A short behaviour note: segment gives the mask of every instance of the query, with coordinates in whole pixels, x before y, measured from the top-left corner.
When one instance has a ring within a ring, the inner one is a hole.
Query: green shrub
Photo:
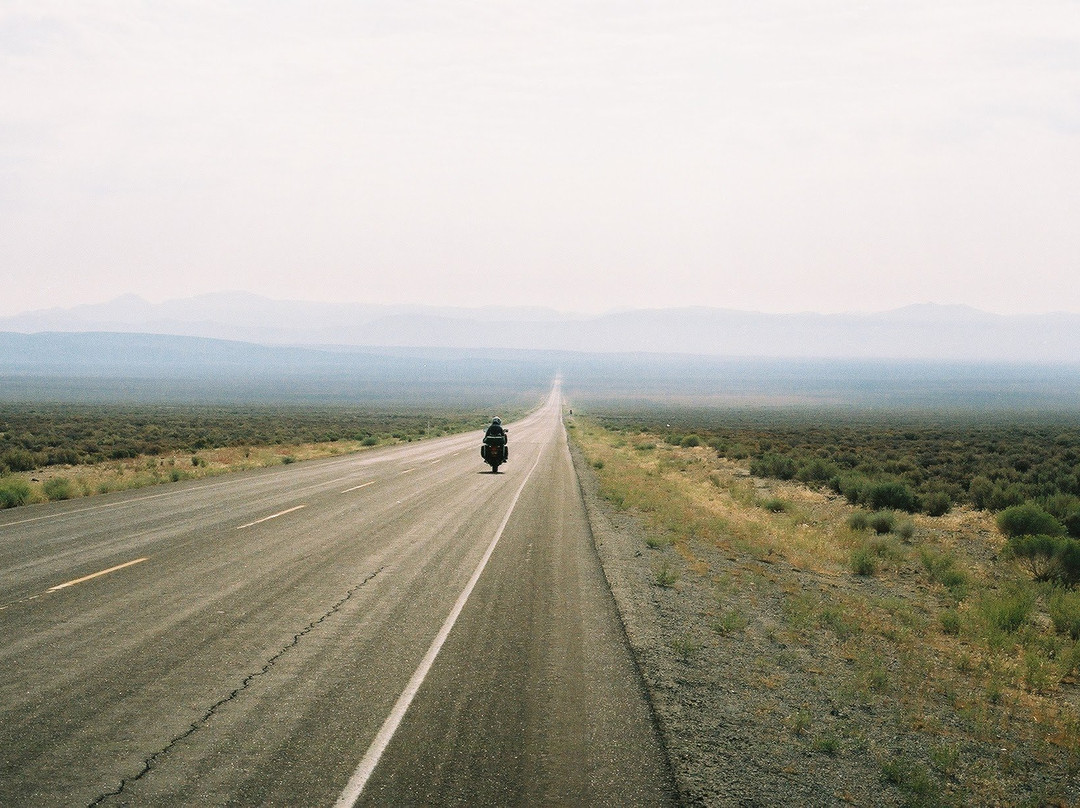
[[[878,558],[894,562],[899,562],[905,560],[906,554],[900,545],[886,536],[875,535],[868,540],[866,547]]]
[[[1015,506],[1024,504],[1027,498],[1024,489],[1014,483],[1007,486],[997,485],[991,494],[989,502],[989,509],[999,511]]]
[[[745,629],[749,621],[739,610],[730,610],[722,613],[718,619],[713,624],[713,630],[718,634],[722,636],[727,636],[738,631]]]
[[[1067,519],[1070,515],[1080,512],[1080,500],[1075,495],[1058,490],[1058,492],[1044,498],[1038,502],[1043,508],[1067,527]],[[1076,484],[1075,477],[1071,480],[1058,480],[1058,488],[1073,488]]]
[[[815,739],[812,745],[815,750],[830,757],[834,757],[838,755],[840,751],[840,741],[835,735],[828,733]]]
[[[67,478],[61,477],[56,477],[46,481],[43,485],[43,489],[44,493],[48,499],[53,501],[62,500],[66,500],[72,497],[73,493],[71,483]]]
[[[918,551],[921,561],[933,579],[944,587],[958,600],[962,599],[967,595],[968,577],[966,572],[956,566],[956,560],[953,555],[940,552],[928,547],[923,547]]]
[[[779,498],[774,497],[766,500],[761,503],[761,506],[765,509],[773,513],[778,513],[785,512],[789,507],[787,502]]]
[[[870,514],[865,511],[859,510],[849,515],[847,522],[848,526],[853,530],[862,531],[869,529]]]
[[[703,643],[697,641],[687,634],[669,641],[668,645],[675,653],[682,662],[689,663],[695,659],[703,647]]]
[[[696,435],[688,435],[680,441],[679,445],[685,448],[691,448],[701,446],[701,439]]]
[[[822,608],[817,616],[818,624],[833,631],[841,639],[848,637],[861,630],[861,626],[853,620],[849,620],[847,615],[842,607],[835,605],[827,605]]]
[[[789,723],[794,734],[800,737],[806,734],[812,723],[812,715],[808,712],[803,710],[798,712],[789,718]]]
[[[665,560],[654,569],[654,582],[659,586],[665,588],[671,588],[678,580],[680,576],[678,570],[674,569],[669,561]]]
[[[1064,526],[1049,513],[1039,506],[1032,503],[1026,503],[1006,508],[997,517],[997,527],[1005,536],[1010,537],[1043,535],[1048,536],[1063,536],[1066,531]]]
[[[646,545],[651,549],[663,549],[674,543],[674,539],[669,535],[649,534],[645,539]]]
[[[0,508],[10,508],[26,504],[30,500],[31,494],[31,490],[29,484],[23,480],[18,478],[4,481],[0,481]]]
[[[961,625],[961,619],[959,613],[952,608],[941,613],[940,618],[940,622],[942,630],[945,634],[951,635],[955,635],[959,634]]]
[[[872,530],[880,537],[894,532],[903,539],[910,539],[914,532],[914,524],[908,521],[897,524],[895,514],[889,511],[870,513],[859,510],[849,515],[847,521],[848,527],[855,531],[863,531]],[[889,555],[903,555],[894,544],[889,552],[882,551],[887,546],[879,539],[871,542],[869,546],[878,556]]]
[[[895,514],[890,511],[879,511],[871,515],[869,519],[869,525],[871,529],[878,534],[886,534],[892,532],[896,523],[896,519]]]
[[[918,510],[918,498],[904,483],[892,481],[872,483],[868,488],[865,495],[868,504],[877,510],[887,509],[911,512]]]
[[[1051,581],[1067,585],[1072,585],[1080,582],[1080,541],[1064,536],[1038,535],[1019,535],[1008,538],[1007,551],[1038,581]]]
[[[943,586],[955,597],[959,600],[963,599],[967,593],[969,580],[967,573],[963,570],[952,567],[937,571],[936,579]]]
[[[978,608],[989,628],[1011,634],[1019,630],[1029,619],[1036,601],[1035,593],[1030,589],[1018,586],[1009,589],[997,595],[989,595],[983,599]]]
[[[924,497],[922,501],[922,507],[924,512],[928,515],[934,517],[945,515],[951,509],[952,503],[950,496],[946,492],[940,491],[934,491]]]
[[[1057,632],[1068,636],[1075,641],[1080,639],[1080,592],[1057,589],[1050,596],[1048,604],[1048,613]]]
[[[877,562],[873,552],[865,546],[861,546],[856,548],[852,551],[850,561],[852,572],[857,575],[862,576],[871,576],[875,574],[877,570]]]
[[[912,795],[907,804],[917,805],[938,804],[933,801],[941,789],[940,785],[922,765],[905,758],[898,757],[884,762],[881,765],[883,779]]]
[[[784,480],[790,480],[794,478],[797,470],[796,462],[790,457],[774,454],[766,454],[762,457],[751,461],[750,469],[751,475],[762,477],[769,477]]]
[[[1064,520],[1064,524],[1069,535],[1074,538],[1080,538],[1080,509],[1067,514]]]
[[[993,483],[985,476],[977,476],[970,481],[968,492],[969,497],[974,507],[981,510],[989,509],[990,501],[994,488]]]
[[[379,444],[379,439],[374,436],[367,436],[361,440],[361,445],[367,447],[375,446]]]
[[[863,493],[867,485],[867,479],[860,474],[852,472],[840,474],[830,479],[828,485],[835,492],[843,496],[851,505],[858,505],[863,498]]]
[[[934,769],[945,775],[951,775],[956,769],[960,759],[960,750],[958,746],[942,744],[931,746],[929,752],[929,756]]]
[[[750,450],[740,443],[736,443],[728,447],[726,452],[726,456],[735,460],[743,460],[750,456]]]
[[[839,473],[839,467],[834,463],[817,458],[799,466],[795,476],[799,481],[809,484],[813,483],[824,484],[828,482]]]
[[[32,452],[19,448],[13,448],[5,451],[0,457],[0,461],[12,471],[21,472],[32,471],[38,467],[38,458]]]

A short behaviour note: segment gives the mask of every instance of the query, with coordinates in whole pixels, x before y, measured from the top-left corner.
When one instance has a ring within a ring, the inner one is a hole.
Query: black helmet
[[[493,418],[492,423],[496,425],[501,425],[501,418],[497,416]]]

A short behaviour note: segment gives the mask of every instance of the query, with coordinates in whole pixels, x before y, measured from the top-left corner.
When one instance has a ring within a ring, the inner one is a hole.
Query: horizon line
[[[21,317],[74,311],[78,309],[104,307],[128,301],[155,307],[207,299],[244,298],[278,304],[294,304],[338,308],[363,308],[405,311],[459,311],[463,312],[504,311],[540,312],[579,319],[595,319],[622,314],[647,312],[698,311],[728,312],[776,317],[818,316],[823,317],[843,316],[864,317],[913,310],[954,310],[1007,318],[1037,317],[1059,315],[1080,316],[1080,312],[1061,309],[1015,312],[1002,312],[966,303],[927,301],[906,303],[883,309],[853,309],[826,311],[809,309],[791,310],[769,310],[701,303],[642,306],[620,305],[597,311],[576,310],[549,305],[520,303],[510,304],[488,303],[476,305],[460,305],[404,301],[399,302],[336,301],[268,296],[261,293],[235,289],[199,293],[187,296],[150,299],[134,292],[128,292],[103,300],[20,310],[0,315],[0,321]]]

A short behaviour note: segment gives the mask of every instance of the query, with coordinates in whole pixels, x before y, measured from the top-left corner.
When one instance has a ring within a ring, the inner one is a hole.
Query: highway
[[[510,462],[492,475],[479,458],[480,431],[347,456],[97,497],[0,511],[0,806],[658,805],[674,804],[672,778],[591,540],[562,425],[559,385],[542,408],[510,427]]]

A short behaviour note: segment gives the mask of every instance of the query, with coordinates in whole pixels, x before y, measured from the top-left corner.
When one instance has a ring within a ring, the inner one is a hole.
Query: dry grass
[[[268,446],[230,447],[201,450],[195,453],[177,453],[133,458],[79,466],[59,466],[33,472],[9,475],[27,482],[31,491],[29,503],[48,501],[47,485],[55,498],[73,498],[138,488],[176,481],[209,477],[232,472],[280,465],[312,459],[329,457],[361,451],[367,448],[359,441],[333,441],[335,442]],[[64,496],[57,496],[56,480],[67,480],[67,485],[63,487]]]
[[[853,702],[891,711],[898,731],[924,737],[930,767],[948,780],[962,769],[969,793],[992,797],[1001,763],[984,760],[989,750],[1019,767],[1052,760],[1072,778],[1080,778],[1080,643],[1066,634],[1056,633],[1046,610],[1053,593],[1024,579],[1015,566],[999,557],[1003,544],[990,514],[960,508],[942,517],[914,516],[911,537],[881,536],[848,526],[852,509],[843,498],[796,483],[752,478],[743,465],[718,457],[710,448],[668,446],[658,435],[619,435],[578,417],[574,437],[598,472],[601,496],[638,516],[653,539],[646,542],[658,553],[669,544],[701,580],[724,581],[725,600],[750,620],[748,631],[770,632],[791,648],[807,648],[827,667],[835,690]],[[765,583],[783,590],[783,614],[772,624],[753,612]],[[853,572],[853,552],[872,559],[872,574]],[[782,671],[760,678],[764,690],[776,689]],[[929,568],[924,559],[948,559],[948,565]],[[858,739],[829,739],[829,749]],[[949,578],[948,570],[959,571],[960,584]],[[760,561],[769,563],[763,582]]]
[[[708,447],[681,448],[663,445],[659,438],[645,436],[631,444],[608,435],[596,426],[579,424],[579,435],[588,445],[590,456],[601,461],[605,496],[617,504],[632,508],[643,514],[659,530],[672,533],[683,553],[688,539],[712,540],[717,546],[746,551],[758,557],[781,557],[795,566],[827,574],[844,574],[851,551],[861,540],[837,518],[847,511],[841,498],[810,490],[798,484],[777,483],[767,487],[751,478],[743,466],[716,456]],[[776,513],[756,505],[770,496],[789,504],[786,510]],[[644,445],[658,448],[642,450],[636,447]]]

